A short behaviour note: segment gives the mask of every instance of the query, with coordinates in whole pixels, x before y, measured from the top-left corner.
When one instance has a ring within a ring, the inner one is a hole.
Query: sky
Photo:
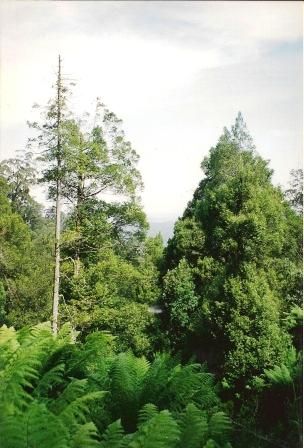
[[[123,120],[125,133],[140,157],[139,167],[145,186],[142,196],[142,203],[150,221],[163,221],[174,220],[181,215],[203,175],[199,165],[212,146],[216,144],[224,126],[231,127],[238,112],[242,112],[260,155],[270,161],[270,166],[274,171],[273,183],[287,187],[290,169],[302,167],[303,131],[303,10],[302,2],[165,1],[93,1],[0,1],[0,7],[0,159],[13,157],[16,150],[24,149],[29,133],[26,122],[32,118],[33,103],[45,104],[52,94],[51,86],[55,79],[59,52],[63,60],[63,73],[76,81],[74,101],[80,114],[85,111],[94,112],[94,102],[97,96]]]

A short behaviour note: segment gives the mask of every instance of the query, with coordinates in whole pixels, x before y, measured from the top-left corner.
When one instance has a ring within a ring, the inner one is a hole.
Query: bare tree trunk
[[[53,333],[56,335],[58,331],[58,317],[59,299],[60,277],[60,244],[61,222],[61,132],[60,128],[61,122],[61,91],[62,87],[61,78],[61,59],[59,55],[58,66],[57,91],[57,162],[57,168],[56,191],[56,216],[55,239],[55,261],[54,280],[53,303],[53,320],[52,325]]]
[[[53,332],[56,336],[58,329],[58,318],[59,298],[60,276],[60,234],[61,228],[60,230],[61,221],[61,184],[60,180],[57,180],[56,205],[56,216],[55,239],[55,259],[54,282],[53,305]]]

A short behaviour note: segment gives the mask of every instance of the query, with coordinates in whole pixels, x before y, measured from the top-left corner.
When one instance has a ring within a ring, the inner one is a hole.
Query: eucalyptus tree
[[[42,120],[29,124],[37,132],[37,136],[31,139],[30,146],[36,146],[40,152],[40,161],[45,165],[41,180],[49,185],[49,198],[54,200],[56,205],[55,260],[53,309],[53,331],[57,333],[60,274],[60,261],[72,260],[74,268],[73,276],[76,282],[81,270],[82,260],[93,261],[91,255],[100,252],[105,241],[108,246],[112,244],[117,252],[124,258],[133,259],[140,255],[141,243],[144,239],[148,225],[138,195],[142,187],[142,180],[137,168],[138,156],[125,136],[121,122],[98,98],[94,115],[84,114],[81,118],[70,111],[68,99],[70,92],[61,74],[61,62],[60,57],[54,96],[50,101],[42,114]],[[64,233],[64,246],[62,246],[61,217],[61,206],[64,201],[69,208]]]
[[[45,165],[42,178],[41,180],[49,184],[49,196],[55,200],[55,208],[56,212],[55,225],[55,256],[54,279],[53,306],[53,332],[56,334],[58,330],[58,310],[59,298],[60,276],[60,254],[61,232],[61,207],[62,185],[64,174],[64,163],[69,141],[69,129],[68,122],[71,116],[70,112],[67,105],[67,99],[69,91],[62,77],[61,58],[59,55],[58,60],[58,69],[56,82],[54,86],[55,91],[54,95],[49,101],[47,107],[42,110],[42,119],[38,122],[28,123],[30,127],[37,131],[38,136],[30,139],[29,144],[30,147],[34,145],[38,146],[39,158]]]
[[[68,124],[69,134],[69,146],[64,162],[64,177],[62,183],[62,195],[73,207],[72,213],[75,233],[74,248],[74,256],[75,276],[79,276],[80,266],[80,253],[86,238],[84,231],[86,226],[87,218],[94,219],[89,210],[103,211],[114,227],[121,225],[125,229],[134,227],[146,228],[145,216],[140,206],[138,194],[142,186],[142,180],[136,165],[139,157],[125,136],[122,126],[122,121],[118,119],[114,113],[109,111],[97,98],[96,111],[92,118],[88,113],[84,119],[78,119],[70,120]],[[88,246],[85,251],[89,250]]]

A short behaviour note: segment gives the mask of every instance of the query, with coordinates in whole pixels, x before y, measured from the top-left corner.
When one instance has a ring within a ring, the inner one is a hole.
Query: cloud
[[[300,2],[59,2],[23,2],[1,2],[1,76],[0,83],[1,105],[1,136],[2,158],[24,144],[28,130],[24,122],[31,117],[31,105],[36,101],[44,105],[51,94],[50,87],[55,77],[58,51],[63,55],[64,72],[78,81],[75,89],[75,102],[79,112],[92,111],[94,99],[99,96],[124,120],[127,133],[141,157],[140,166],[146,186],[143,196],[146,212],[155,219],[176,217],[183,209],[202,175],[199,164],[211,145],[215,144],[223,126],[231,123],[238,110],[242,110],[262,155],[270,160],[277,173],[275,180],[286,184],[289,170],[300,163],[302,120],[302,23]]]

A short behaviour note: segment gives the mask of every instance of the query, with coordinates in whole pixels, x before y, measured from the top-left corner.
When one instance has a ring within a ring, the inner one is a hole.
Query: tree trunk
[[[59,298],[60,276],[60,244],[61,208],[61,183],[59,179],[57,180],[56,199],[56,216],[55,239],[55,261],[54,280],[54,284],[53,307],[53,332],[56,336],[58,329],[58,318]]]
[[[54,282],[53,305],[53,319],[52,326],[53,332],[56,336],[58,330],[59,297],[60,279],[60,244],[61,222],[61,132],[60,128],[61,122],[61,92],[62,88],[61,77],[61,59],[59,55],[58,67],[57,90],[57,162],[56,196],[56,216],[55,239],[55,259]]]

